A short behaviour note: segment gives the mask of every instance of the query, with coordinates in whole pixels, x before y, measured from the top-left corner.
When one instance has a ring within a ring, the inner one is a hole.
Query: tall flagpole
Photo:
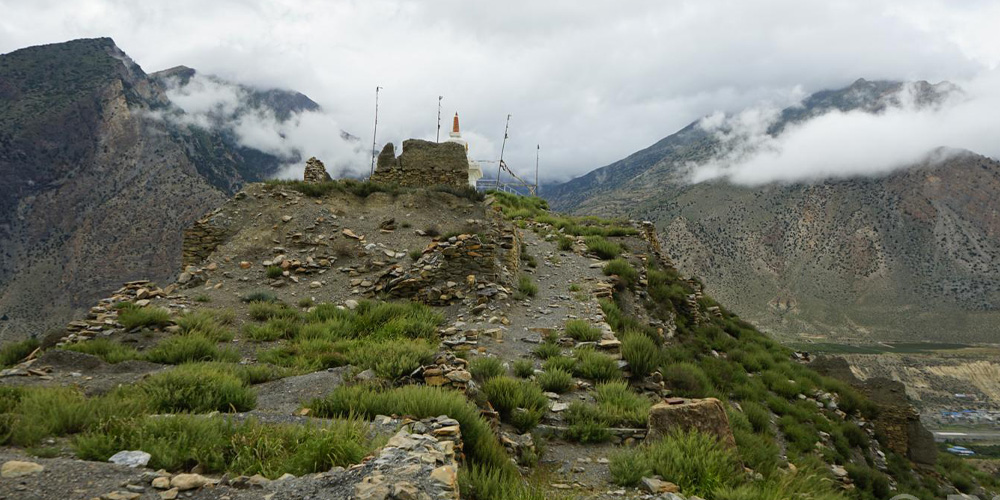
[[[375,110],[375,116],[373,134],[373,140],[372,153],[371,168],[369,180],[370,180],[374,173],[375,164],[376,158],[376,140],[377,134],[378,112],[379,92],[382,87],[377,85],[376,89]]]
[[[533,193],[536,197],[538,194],[538,170],[539,160],[540,148],[540,144],[536,146],[536,161],[535,184],[535,192]]]
[[[512,114],[508,114],[505,127],[504,137],[503,141],[499,160],[498,165],[498,170],[496,184],[496,189],[499,190],[500,186],[500,182],[501,170],[503,167],[503,157],[505,145],[506,141],[508,137],[509,123]]]
[[[441,119],[441,105],[443,96],[439,96],[438,110],[437,119],[437,137],[436,142],[440,142]]]

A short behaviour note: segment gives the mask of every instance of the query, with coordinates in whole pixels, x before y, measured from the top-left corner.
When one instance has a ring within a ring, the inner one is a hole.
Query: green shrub
[[[189,364],[179,366],[167,372],[154,375],[141,384],[141,389],[154,412],[190,412],[201,413],[213,411],[227,412],[231,411],[240,412],[253,409],[256,403],[256,396],[253,390],[247,387],[244,381],[230,372],[210,364]]]
[[[778,426],[785,438],[789,448],[790,456],[793,454],[802,455],[810,453],[815,447],[815,443],[819,441],[819,436],[815,429],[810,425],[799,421],[790,415],[782,416],[778,421]]]
[[[594,342],[601,339],[602,333],[600,329],[591,325],[590,323],[584,320],[574,319],[566,322],[565,327],[565,333],[570,337],[581,342]]]
[[[267,290],[257,290],[244,295],[240,297],[241,301],[247,303],[261,302],[266,303],[274,303],[278,301],[276,294]]]
[[[645,460],[645,454],[640,449],[630,449],[618,453],[612,456],[609,467],[613,483],[622,486],[630,487],[638,485],[641,479],[652,475],[650,467]]]
[[[870,444],[870,440],[868,434],[854,423],[850,421],[845,421],[841,423],[839,430],[841,434],[846,438],[851,447],[857,447],[866,450]]]
[[[581,349],[576,352],[577,362],[575,368],[575,373],[579,376],[600,382],[620,379],[622,375],[616,360],[604,354],[595,351],[591,349]]]
[[[762,434],[756,434],[749,429],[733,428],[733,434],[739,450],[740,457],[745,465],[767,477],[771,476],[780,466],[779,459],[781,453],[773,438]]]
[[[533,281],[530,276],[523,274],[519,276],[517,292],[525,297],[535,297],[538,292],[538,286]]]
[[[590,236],[585,239],[585,243],[587,247],[587,251],[595,255],[602,260],[608,260],[616,258],[621,254],[623,250],[621,246],[607,240],[601,236]]]
[[[106,362],[114,364],[129,360],[137,359],[140,357],[138,352],[133,348],[111,340],[102,338],[67,345],[64,349],[93,355],[101,358]]]
[[[298,307],[305,309],[313,306],[314,304],[314,300],[310,297],[305,297],[301,299],[297,302]]]
[[[634,459],[638,464],[648,464],[648,471],[659,475],[665,480],[677,484],[686,495],[696,495],[711,498],[717,498],[714,493],[718,488],[737,486],[744,481],[742,468],[738,459],[734,452],[726,448],[714,436],[694,432],[669,434],[661,440],[648,445],[643,445],[632,454],[618,455],[612,458],[613,467],[619,470],[629,468],[621,461]]]
[[[548,498],[542,489],[527,484],[518,478],[511,478],[507,473],[476,465],[459,468],[459,487],[462,499],[479,500],[544,500]]]
[[[512,368],[514,373],[517,377],[524,378],[528,378],[534,374],[534,363],[529,360],[522,360],[524,359],[515,361]]]
[[[540,358],[544,360],[554,357],[559,357],[562,351],[560,346],[553,342],[543,342],[536,347],[533,352]]]
[[[380,302],[362,301],[354,310],[342,309],[332,304],[319,304],[305,318],[308,323],[322,325],[322,336],[330,340],[367,338],[366,339],[411,339],[422,338],[432,340],[438,339],[437,326],[444,321],[444,317],[428,306],[414,302]]]
[[[423,251],[420,249],[413,249],[408,252],[408,255],[411,260],[415,261],[419,259],[422,255]]]
[[[456,391],[433,387],[413,385],[387,390],[376,387],[358,385],[337,387],[325,398],[311,401],[308,406],[314,411],[316,416],[327,418],[339,416],[356,415],[372,418],[378,415],[409,415],[418,419],[446,415],[460,422],[465,452],[471,466],[478,466],[501,476],[506,480],[513,480],[520,477],[515,467],[487,422],[481,418],[479,409],[462,394]]]
[[[634,318],[624,313],[614,301],[610,299],[600,299],[600,305],[607,321],[615,332],[623,334],[629,331],[647,331],[647,329]]]
[[[558,250],[563,251],[572,251],[574,239],[570,238],[562,235],[557,238],[557,246]]]
[[[644,427],[647,423],[649,412],[652,402],[646,397],[633,392],[626,381],[612,381],[598,384],[595,389],[595,401],[603,420],[613,426],[630,427]]]
[[[349,361],[343,351],[346,349],[333,342],[320,339],[301,340],[258,353],[257,357],[259,361],[272,364],[305,373],[347,365]]]
[[[706,396],[710,387],[710,382],[704,372],[696,365],[692,363],[675,363],[667,366],[663,371],[664,381],[666,385],[673,393],[680,397],[697,398]]]
[[[17,342],[9,342],[0,349],[0,366],[7,367],[12,366],[22,361],[40,346],[40,342],[34,338],[30,338]]]
[[[265,272],[267,278],[272,279],[276,279],[282,277],[284,272],[282,268],[278,266],[273,265],[267,267]]]
[[[394,380],[410,374],[422,365],[431,364],[435,354],[435,346],[422,339],[414,340],[383,340],[375,342],[361,341],[350,341],[346,350],[347,358],[352,365],[374,370],[377,376],[389,380]]]
[[[760,434],[770,434],[771,430],[771,413],[766,407],[754,401],[744,401],[741,405],[743,412],[750,424],[754,432]]]
[[[559,369],[553,369],[545,371],[537,376],[536,380],[543,390],[548,392],[563,393],[568,391],[573,385],[573,379],[570,372]]]
[[[170,323],[170,311],[166,309],[157,307],[145,307],[143,308],[127,308],[120,311],[118,317],[118,321],[127,329],[164,326]]]
[[[236,422],[229,419],[180,415],[170,418],[145,417],[134,421],[114,421],[104,430],[86,433],[75,440],[74,447],[78,456],[87,460],[106,461],[113,454],[123,449],[141,449],[153,455],[148,466],[173,471],[185,471],[196,465],[208,473],[229,472],[242,475],[258,474],[275,479],[286,473],[301,475],[325,471],[337,466],[347,467],[358,463],[375,449],[375,444],[369,434],[367,424],[357,419],[339,420],[318,425],[264,424],[251,420]]]
[[[194,301],[201,303],[208,303],[212,301],[211,297],[205,294],[199,294],[194,297]]]
[[[477,381],[482,381],[505,374],[506,371],[499,359],[494,357],[477,357],[470,362],[470,372]]]
[[[258,359],[262,361],[285,367],[294,368],[303,372],[309,372],[351,364],[362,369],[371,369],[379,376],[386,379],[393,380],[413,372],[421,365],[429,364],[435,353],[434,345],[420,339],[413,340],[403,339],[396,340],[384,339],[367,341],[359,340],[347,340],[334,342],[321,339],[302,339],[259,354]]]
[[[657,369],[661,362],[660,350],[654,341],[646,335],[641,332],[630,331],[623,335],[621,342],[621,349],[622,357],[628,362],[630,370],[633,376],[639,378],[645,377]]]
[[[255,320],[260,321],[265,321],[273,318],[296,319],[300,317],[299,312],[281,303],[275,302],[270,302],[256,301],[250,303],[247,310],[250,317]]]
[[[148,361],[165,364],[179,364],[188,362],[207,361],[237,361],[240,357],[235,351],[224,349],[219,349],[213,341],[199,334],[189,334],[191,335],[175,336],[169,337],[163,340],[151,350],[145,353],[145,357]]]
[[[547,371],[554,370],[560,370],[572,373],[574,372],[577,363],[576,359],[563,356],[552,356],[545,360],[542,366],[542,369]]]
[[[609,423],[605,421],[597,406],[589,405],[579,401],[574,401],[569,406],[564,415],[568,426],[564,434],[567,439],[583,443],[598,443],[608,441],[612,435],[609,429]]]
[[[619,276],[627,286],[632,287],[638,283],[639,275],[638,271],[626,260],[621,258],[615,258],[604,265],[603,270],[604,275],[609,276],[615,275]]]
[[[537,426],[545,412],[545,409],[539,408],[516,408],[511,414],[508,420],[511,425],[520,433],[526,433]]]
[[[178,317],[175,323],[179,326],[181,334],[199,334],[215,342],[227,342],[232,340],[234,336],[233,332],[224,326],[222,321],[218,318],[219,313],[205,310],[199,311],[190,311]]]
[[[536,414],[538,418],[548,407],[549,403],[548,398],[544,396],[540,387],[532,382],[503,376],[489,379],[482,386],[483,393],[502,418],[518,427],[522,433],[535,426],[533,424],[525,428],[521,425],[532,423],[537,424],[538,419],[532,419]],[[517,409],[526,410],[521,412]]]
[[[537,259],[533,256],[525,253],[521,253],[521,259],[531,268],[537,268],[538,262],[537,264]]]
[[[244,325],[244,332],[247,339],[251,341],[258,342],[274,341],[280,339],[291,339],[298,335],[301,325],[298,320],[292,318],[276,317],[272,317],[264,325],[250,324]]]
[[[65,387],[57,388],[38,388],[24,389],[17,394],[18,401],[11,407],[9,426],[6,433],[10,442],[16,445],[27,447],[36,445],[46,438],[52,436],[59,436],[81,432],[105,418],[114,415],[128,416],[136,411],[136,405],[118,405],[118,398],[110,396],[100,399],[87,399],[77,389]]]

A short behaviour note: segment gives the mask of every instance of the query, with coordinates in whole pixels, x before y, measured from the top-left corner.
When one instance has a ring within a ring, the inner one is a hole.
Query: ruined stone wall
[[[222,211],[218,209],[195,222],[195,224],[183,232],[182,253],[182,266],[196,265],[205,260],[217,247],[224,242],[227,236],[227,229],[218,222],[217,217]]]
[[[497,222],[488,232],[477,234],[462,234],[443,241],[434,241],[424,249],[422,256],[408,267],[402,264],[391,267],[377,279],[370,291],[374,294],[386,293],[391,296],[408,298],[432,305],[444,305],[463,300],[473,303],[483,303],[500,294],[510,294],[508,287],[513,286],[518,272],[521,239],[516,230]]]
[[[392,184],[409,187],[427,187],[437,185],[445,185],[457,187],[465,187],[469,185],[468,176],[469,163],[465,148],[460,144],[448,142],[438,143],[414,139],[403,141],[401,155],[396,158],[393,144],[388,142],[378,157],[376,169],[371,179],[374,182]]]

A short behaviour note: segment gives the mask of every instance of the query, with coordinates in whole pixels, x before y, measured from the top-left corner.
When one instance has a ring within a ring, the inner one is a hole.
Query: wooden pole
[[[372,155],[370,175],[369,180],[370,180],[374,173],[377,152],[376,151],[377,124],[378,120],[378,112],[379,92],[382,87],[378,86],[376,87],[375,110],[375,116],[373,134],[373,140]]]
[[[498,168],[496,184],[496,189],[499,190],[500,188],[500,184],[501,170],[503,167],[503,157],[505,146],[506,141],[508,137],[509,123],[512,114],[508,114],[506,122],[504,136],[499,160],[498,164]]]

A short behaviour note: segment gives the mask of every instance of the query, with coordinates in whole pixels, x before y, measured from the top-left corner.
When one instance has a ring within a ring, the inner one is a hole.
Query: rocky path
[[[538,266],[533,269],[523,265],[524,274],[530,275],[538,286],[537,296],[520,302],[512,301],[504,313],[510,324],[505,327],[502,340],[488,338],[479,342],[487,348],[486,352],[510,363],[518,359],[536,359],[530,354],[542,337],[543,332],[562,329],[568,319],[589,319],[600,318],[601,312],[598,302],[591,293],[596,284],[607,281],[601,270],[602,262],[568,251],[559,251],[554,242],[544,240],[533,232],[525,230],[524,237],[528,253],[537,260]]]

